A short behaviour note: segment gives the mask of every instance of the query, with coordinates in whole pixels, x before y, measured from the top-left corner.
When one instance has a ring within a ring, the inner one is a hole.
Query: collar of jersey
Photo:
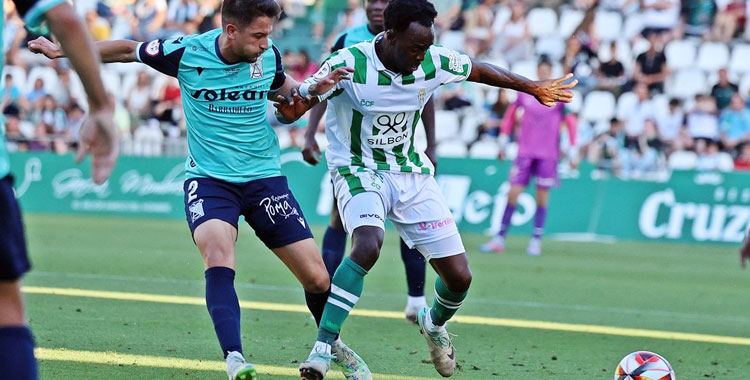
[[[384,38],[385,32],[381,32],[372,39],[372,42],[367,45],[369,51],[364,53],[371,56],[373,60],[376,70],[390,74],[392,77],[400,74],[395,73],[386,68],[377,55],[375,47],[376,42],[382,38]]]
[[[222,54],[221,54],[219,41],[221,34],[220,34],[216,37],[215,42],[215,49],[216,55],[224,64],[229,65],[233,65],[232,63],[228,62]]]

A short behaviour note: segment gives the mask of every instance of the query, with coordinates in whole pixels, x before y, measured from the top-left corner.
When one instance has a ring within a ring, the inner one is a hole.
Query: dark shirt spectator
[[[720,69],[718,73],[719,75],[719,79],[718,83],[714,85],[711,91],[711,95],[716,101],[718,110],[722,110],[728,106],[734,93],[738,92],[739,90],[738,86],[730,82],[727,73],[727,69]]]

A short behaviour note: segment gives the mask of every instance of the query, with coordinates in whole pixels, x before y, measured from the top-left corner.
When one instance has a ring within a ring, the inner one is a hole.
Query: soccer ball
[[[638,351],[630,354],[623,358],[615,371],[614,380],[676,380],[675,374],[669,362],[658,354],[646,351]]]

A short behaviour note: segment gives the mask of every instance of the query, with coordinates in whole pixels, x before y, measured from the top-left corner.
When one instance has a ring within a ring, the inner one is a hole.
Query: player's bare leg
[[[515,209],[519,196],[525,189],[525,187],[513,185],[509,191],[506,206],[502,217],[500,230],[496,236],[494,236],[492,240],[480,246],[480,251],[488,253],[502,253],[505,249],[505,237],[511,225],[511,219]]]
[[[23,298],[20,289],[20,280],[10,282],[0,281],[0,328],[5,327],[19,327],[25,325]]]
[[[544,230],[544,225],[546,220],[548,200],[549,198],[549,189],[544,187],[537,187],[536,194],[536,200],[537,206],[534,223],[533,235],[529,242],[527,250],[527,254],[531,256],[537,256],[541,255],[541,240]]]
[[[358,300],[363,290],[364,277],[377,261],[383,243],[384,233],[383,228],[371,226],[362,226],[355,229],[352,235],[352,250],[350,256],[345,258],[332,279],[331,294],[323,315],[317,340],[309,357],[300,367],[300,374],[302,379],[313,380],[320,380],[324,378],[330,367],[330,362],[332,358],[332,347],[343,323]]]
[[[457,255],[431,260],[431,264],[439,276],[435,284],[435,300],[432,308],[425,308],[420,311],[418,320],[421,331],[427,343],[433,364],[440,375],[446,377],[452,376],[455,369],[455,351],[449,335],[446,329],[446,322],[457,312],[466,296],[472,280],[472,275],[465,252]]]
[[[206,303],[222,350],[227,363],[227,373],[230,380],[257,379],[257,374],[253,366],[245,361],[242,351],[239,302],[234,288],[235,268],[235,244],[237,237],[237,230],[233,225],[218,219],[211,219],[198,226],[193,233],[193,238],[202,256],[204,262],[206,283]]]

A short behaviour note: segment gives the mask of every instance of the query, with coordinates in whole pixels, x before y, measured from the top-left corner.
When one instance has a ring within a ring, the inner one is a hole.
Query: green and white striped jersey
[[[374,170],[434,174],[434,167],[425,154],[414,146],[414,135],[422,109],[439,85],[465,81],[471,72],[471,62],[469,57],[438,45],[431,46],[419,68],[412,75],[405,76],[387,70],[375,53],[375,42],[384,37],[382,33],[372,40],[360,43],[332,53],[314,76],[308,79],[309,84],[323,78],[337,68],[347,66],[355,70],[350,80],[340,82],[333,90],[322,96],[321,100],[328,99],[328,114],[326,122],[326,134],[329,144],[326,151],[326,159],[331,170],[343,167],[366,167]]]

